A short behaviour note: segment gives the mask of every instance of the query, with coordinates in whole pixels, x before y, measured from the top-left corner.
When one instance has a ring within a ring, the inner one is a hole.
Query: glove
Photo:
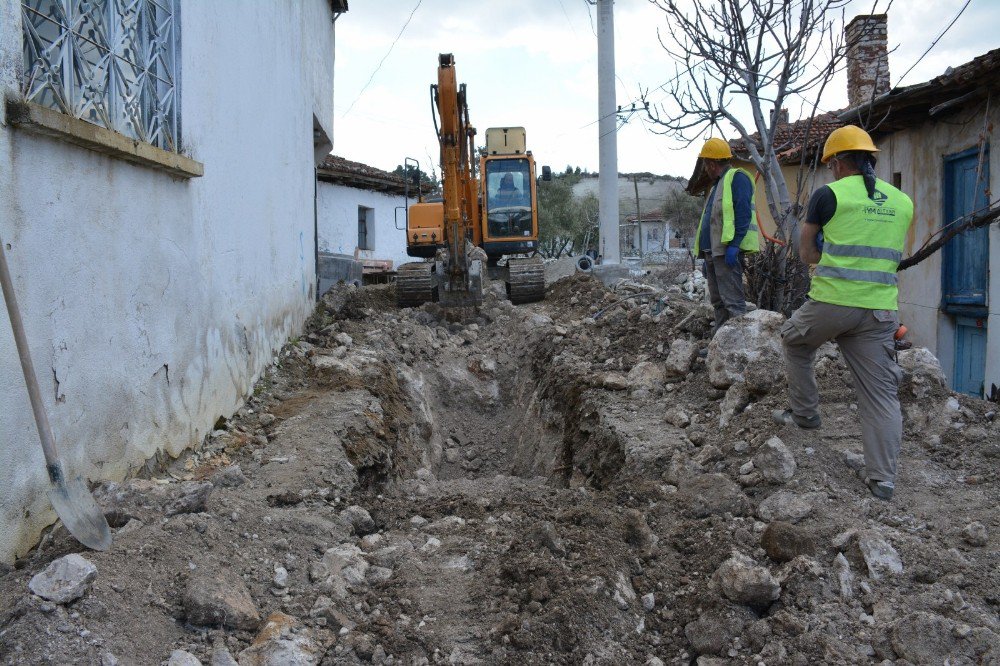
[[[824,243],[824,239],[823,232],[821,231],[816,234],[815,240],[815,244],[817,249],[821,254],[823,251]]]
[[[725,263],[731,268],[736,268],[739,264],[739,248],[734,246],[727,246],[725,254]]]

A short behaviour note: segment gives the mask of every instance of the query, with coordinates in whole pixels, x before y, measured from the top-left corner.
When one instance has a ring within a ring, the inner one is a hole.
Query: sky
[[[560,172],[568,165],[597,173],[599,164],[597,77],[597,10],[585,0],[351,0],[348,10],[336,22],[334,154],[391,172],[406,157],[416,158],[425,171],[437,170],[438,148],[433,126],[429,86],[436,81],[438,53],[454,53],[458,82],[466,83],[471,122],[479,131],[477,144],[485,142],[485,128],[499,126],[526,126],[528,147],[538,162]],[[1000,1],[968,0],[944,0],[895,0],[887,12],[891,86],[914,85],[1000,46],[995,27],[1000,25]],[[674,63],[660,44],[658,33],[666,27],[664,13],[647,0],[616,0],[614,8],[616,79],[616,103],[626,108],[639,99],[641,89],[654,89],[674,75]],[[656,127],[638,113],[631,114],[618,130],[618,172],[648,172],[660,175],[689,176],[704,133],[692,146],[656,133]],[[829,111],[846,107],[846,77],[842,74],[830,84],[818,107]],[[846,19],[871,11],[871,0],[854,0],[846,7]],[[921,57],[954,17],[959,16],[925,57]],[[800,109],[789,109],[794,121]]]

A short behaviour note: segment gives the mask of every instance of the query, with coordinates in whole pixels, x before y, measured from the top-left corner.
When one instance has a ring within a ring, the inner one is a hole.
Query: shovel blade
[[[94,499],[85,481],[80,477],[68,479],[61,478],[53,483],[48,496],[59,517],[71,535],[84,545],[93,550],[104,551],[111,547],[112,539],[110,529],[103,512]]]

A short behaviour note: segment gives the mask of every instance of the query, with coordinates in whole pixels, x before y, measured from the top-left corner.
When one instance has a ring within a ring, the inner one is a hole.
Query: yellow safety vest
[[[735,237],[735,217],[732,192],[732,182],[737,171],[745,174],[753,184],[753,179],[748,172],[742,169],[730,168],[725,173],[720,184],[722,191],[722,227],[721,242],[726,245]],[[751,211],[750,225],[739,247],[743,252],[759,252],[758,227],[754,219],[754,199],[752,194],[750,205]],[[707,199],[699,221],[695,237],[694,253],[696,257],[701,253],[700,242],[702,226],[708,206]],[[713,197],[712,206],[716,203]]]
[[[828,184],[836,198],[835,214],[823,227],[823,248],[820,261],[814,270],[809,297],[814,300],[839,305],[878,310],[898,310],[897,268],[902,258],[906,235],[913,218],[913,204],[908,196],[886,182],[876,179],[874,198],[869,199],[862,175],[853,175]]]

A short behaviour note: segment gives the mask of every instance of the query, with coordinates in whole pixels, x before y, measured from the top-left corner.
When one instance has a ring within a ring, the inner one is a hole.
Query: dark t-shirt
[[[811,197],[808,206],[805,223],[822,226],[832,218],[836,211],[837,203],[836,196],[830,187],[825,185],[815,191]]]

